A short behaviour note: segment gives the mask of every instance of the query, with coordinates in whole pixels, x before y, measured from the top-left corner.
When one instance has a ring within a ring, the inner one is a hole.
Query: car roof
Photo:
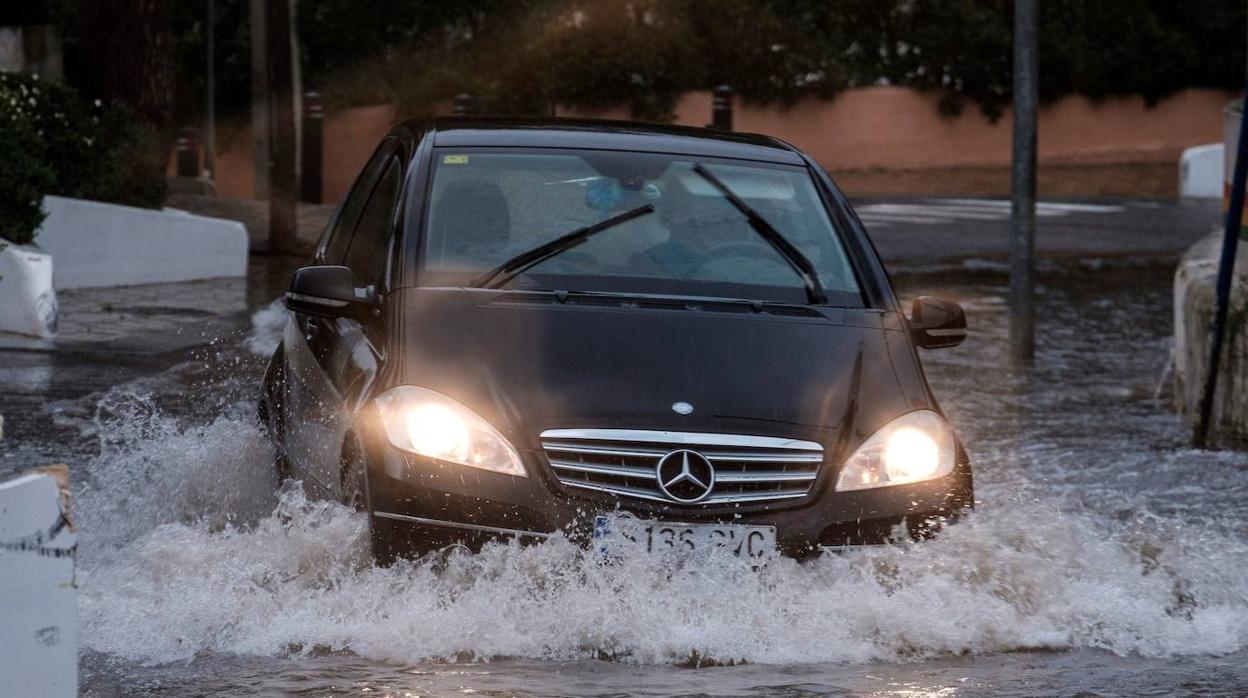
[[[409,120],[398,128],[408,129],[419,137],[421,133],[431,134],[437,147],[527,147],[619,150],[744,159],[794,165],[805,165],[804,159],[793,147],[777,139],[765,135],[720,131],[711,129],[620,121],[580,119],[457,116]]]

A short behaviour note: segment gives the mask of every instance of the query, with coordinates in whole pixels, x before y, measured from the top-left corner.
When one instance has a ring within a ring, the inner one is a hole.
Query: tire
[[[366,513],[368,517],[371,550],[374,561],[379,567],[391,567],[406,551],[405,532],[396,523],[374,516],[368,484],[366,456],[357,436],[349,433],[342,449],[340,480],[342,491],[342,504]]]
[[[273,465],[279,484],[293,477],[292,467],[283,447],[286,434],[284,409],[282,405],[282,398],[285,394],[285,376],[284,363],[279,363],[283,350],[279,347],[266,370],[262,389],[263,394],[258,403],[257,416],[261,432],[267,436],[273,448]],[[269,414],[272,403],[273,413]]]
[[[272,461],[274,470],[279,484],[292,477],[292,470],[291,465],[281,445],[284,434],[280,433],[282,429],[282,421],[278,420],[275,429],[269,417],[266,402],[261,400],[258,407],[257,415],[261,432],[268,438],[273,451]]]

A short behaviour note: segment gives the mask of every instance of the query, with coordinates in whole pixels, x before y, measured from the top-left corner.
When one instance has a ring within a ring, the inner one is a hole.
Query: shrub
[[[70,87],[14,73],[0,72],[0,152],[5,153],[5,166],[0,168],[0,236],[18,244],[30,243],[44,217],[40,206],[43,195],[56,195],[148,207],[159,206],[165,196],[162,161],[153,133],[139,123],[122,104],[85,103]]]

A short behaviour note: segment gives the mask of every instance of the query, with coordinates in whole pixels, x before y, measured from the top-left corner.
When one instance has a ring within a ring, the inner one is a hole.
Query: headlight
[[[518,452],[492,425],[460,403],[437,392],[415,386],[400,386],[387,391],[376,399],[388,440],[395,448],[439,460],[519,476],[528,476]]]
[[[836,487],[838,491],[855,490],[910,483],[937,478],[949,474],[955,466],[956,452],[954,433],[945,420],[933,411],[923,410],[909,413],[891,422],[871,436],[845,463],[839,475]]]

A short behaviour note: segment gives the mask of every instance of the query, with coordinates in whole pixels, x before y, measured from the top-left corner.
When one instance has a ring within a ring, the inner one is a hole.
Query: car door
[[[338,496],[341,487],[339,458],[344,437],[354,405],[349,402],[350,393],[375,374],[380,341],[374,330],[366,330],[359,321],[349,318],[325,318],[295,313],[288,327],[285,341],[289,378],[287,453],[305,481],[331,496]],[[336,220],[318,249],[315,263],[352,266],[356,288],[377,287],[385,271],[392,219],[402,178],[402,162],[393,143],[385,143],[373,156],[345,201]]]

